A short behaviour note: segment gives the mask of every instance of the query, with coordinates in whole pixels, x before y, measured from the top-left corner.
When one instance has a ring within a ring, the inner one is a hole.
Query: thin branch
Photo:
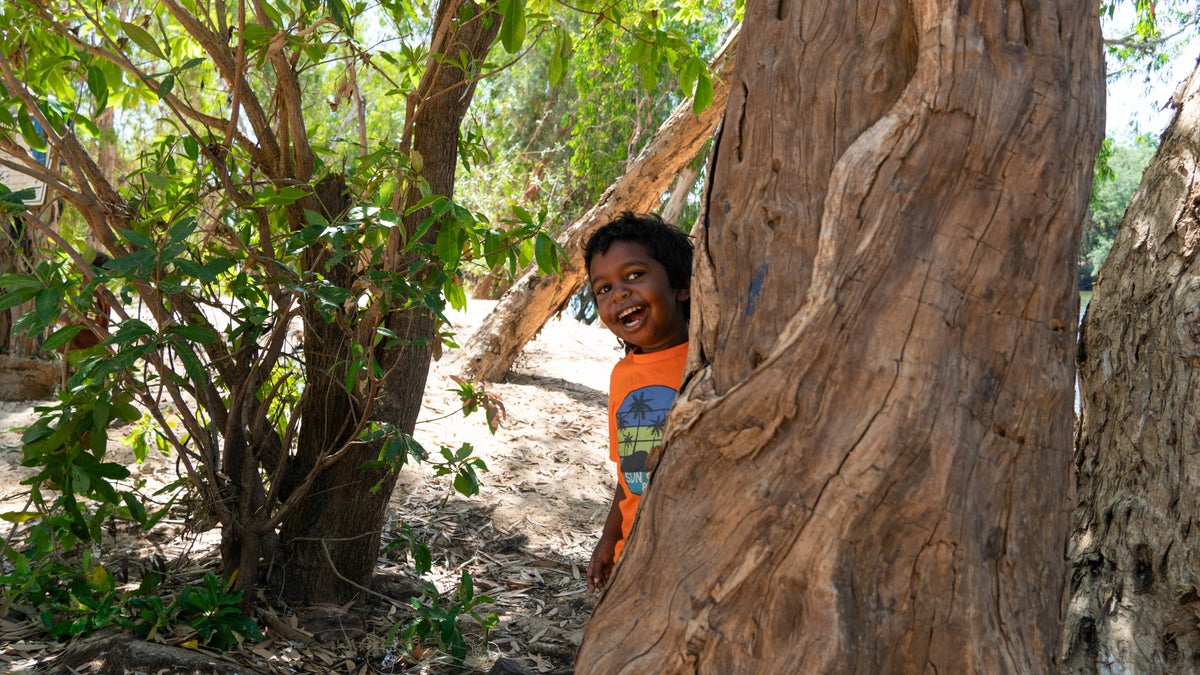
[[[277,170],[273,161],[280,156],[280,147],[271,127],[267,116],[256,97],[239,74],[241,62],[236,61],[234,56],[220,38],[203,25],[189,12],[173,0],[162,0],[165,6],[188,33],[195,37],[212,59],[222,77],[239,96],[240,105],[239,110],[244,108],[259,145],[251,145],[248,149],[258,160],[262,166]]]

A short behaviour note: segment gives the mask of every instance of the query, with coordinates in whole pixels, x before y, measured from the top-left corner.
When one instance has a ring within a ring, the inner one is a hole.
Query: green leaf
[[[0,513],[0,519],[10,522],[18,524],[42,518],[44,514],[34,511],[20,511],[18,512],[6,512]]]
[[[639,72],[643,88],[649,91],[653,91],[657,85],[657,73],[655,68],[643,63],[639,68]],[[652,49],[649,64],[657,63],[658,55],[658,49]]]
[[[460,592],[464,602],[469,604],[474,597],[474,589],[473,580],[468,571],[464,569],[461,574],[460,581]]]
[[[693,102],[693,112],[698,115],[711,105],[713,101],[714,93],[712,81],[707,71],[702,71],[696,84]]]
[[[160,99],[166,98],[171,92],[175,84],[175,78],[174,74],[169,73],[164,76],[157,89],[157,94]]]
[[[140,248],[153,248],[155,247],[152,239],[146,235],[136,231],[122,228],[116,228],[116,232],[123,238],[130,243]]]
[[[557,37],[552,51],[549,69],[549,79],[551,87],[559,85],[566,73],[568,63],[574,48],[570,33],[566,30],[556,29]]]
[[[106,78],[102,69],[94,65],[90,65],[87,71],[87,85],[89,90],[96,102],[95,114],[98,114],[106,108],[108,96],[108,87]]]
[[[170,229],[168,235],[168,241],[173,242],[179,242],[184,240],[192,234],[198,227],[198,221],[193,217],[185,217],[176,222]]]
[[[208,372],[204,367],[201,361],[192,348],[190,344],[174,342],[176,356],[181,361],[188,376],[194,383],[203,383],[209,380]]]
[[[114,417],[125,423],[134,422],[141,418],[142,414],[138,408],[126,400],[118,400],[113,403],[113,408]]]
[[[468,302],[462,285],[451,278],[443,287],[443,291],[446,299],[456,311],[464,311]]]
[[[439,259],[444,267],[449,268],[456,267],[461,256],[461,247],[458,237],[458,229],[447,222],[439,231],[436,244],[436,248]]]
[[[35,299],[35,307],[36,315],[44,322],[48,323],[55,320],[59,316],[62,297],[58,289],[52,288],[46,288],[39,291]]]
[[[220,338],[219,334],[213,329],[207,326],[201,325],[178,325],[170,328],[164,332],[168,335],[174,335],[183,338],[183,339],[201,344],[211,344],[217,342]]]
[[[354,392],[358,377],[363,367],[363,363],[361,359],[355,359],[349,363],[345,375],[343,384],[346,392]]]
[[[201,264],[186,258],[176,258],[171,260],[181,274],[197,281],[211,283],[215,282],[218,275],[234,263],[230,258],[221,258]]]
[[[25,288],[20,288],[0,295],[0,310],[8,309],[24,303],[37,295],[37,289]]]
[[[152,187],[159,190],[167,190],[169,186],[168,181],[156,172],[147,170],[142,173],[143,176]]]
[[[152,36],[144,29],[136,24],[125,22],[119,22],[125,34],[135,43],[143,49],[161,59],[166,58],[163,52]]]
[[[535,238],[534,243],[534,254],[539,270],[543,273],[553,273],[557,274],[560,270],[558,254],[558,245],[554,240],[544,233],[538,233]]]
[[[132,519],[140,525],[146,526],[148,520],[148,516],[144,506],[135,494],[124,492],[121,495],[122,499],[128,508]]]
[[[268,186],[254,195],[254,205],[259,206],[277,205],[280,206],[291,205],[308,194],[308,191],[302,188],[294,186],[286,186],[280,190],[275,190],[273,186]]]
[[[454,483],[455,490],[464,496],[472,497],[478,494],[479,490],[479,484],[477,478],[469,471],[461,471],[455,476]]]
[[[689,94],[694,91],[696,82],[700,75],[706,67],[703,61],[697,57],[694,56],[685,62],[680,72],[680,85],[683,90]]]
[[[352,30],[352,27],[349,14],[349,10],[344,0],[325,0],[326,9],[334,23],[339,27],[348,32]]]
[[[46,351],[54,351],[68,344],[84,327],[80,325],[69,325],[52,333],[42,344],[42,349]]]
[[[500,30],[500,36],[502,44],[507,52],[512,53],[519,51],[525,38],[526,30],[525,0],[500,0],[498,8],[503,13],[503,18]]]
[[[153,328],[144,322],[138,319],[130,319],[121,323],[120,327],[111,340],[113,343],[120,344],[131,342],[139,338],[151,336],[156,334]]]
[[[120,464],[112,462],[105,462],[86,467],[87,472],[91,475],[107,479],[120,480],[127,478],[131,475],[130,471],[124,466]]]
[[[404,215],[410,215],[424,208],[446,201],[446,197],[442,195],[438,195],[434,194],[423,198],[405,210]]]
[[[0,286],[4,286],[36,291],[41,289],[45,284],[35,276],[24,274],[5,273],[0,275]]]
[[[549,63],[548,74],[549,82],[552,87],[556,86],[562,81],[565,70],[564,60],[556,49],[551,55]]]
[[[26,110],[22,109],[18,115],[18,122],[23,140],[34,150],[41,151],[47,151],[46,141],[34,125]]]
[[[248,48],[256,48],[266,44],[277,32],[255,22],[249,21],[245,25],[242,34],[246,41]]]
[[[424,575],[430,571],[432,567],[432,556],[429,547],[419,542],[411,541],[410,548],[413,558],[414,566],[414,570],[418,576]]]

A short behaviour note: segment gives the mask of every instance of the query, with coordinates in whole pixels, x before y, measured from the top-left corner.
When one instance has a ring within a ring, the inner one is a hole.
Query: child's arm
[[[590,593],[603,589],[608,579],[615,562],[615,545],[620,540],[622,531],[622,516],[619,503],[624,500],[625,496],[622,486],[618,483],[602,532],[600,539],[594,550],[587,571],[588,589]]]

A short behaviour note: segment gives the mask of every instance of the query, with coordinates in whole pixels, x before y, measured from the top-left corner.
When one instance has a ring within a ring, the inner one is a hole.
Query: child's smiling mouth
[[[646,307],[641,305],[637,305],[625,309],[618,313],[617,319],[626,330],[632,330],[636,328],[641,324],[645,317],[646,311]]]

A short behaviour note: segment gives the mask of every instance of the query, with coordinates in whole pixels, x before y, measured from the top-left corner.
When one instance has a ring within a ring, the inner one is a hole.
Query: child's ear
[[[676,298],[678,302],[684,302],[690,300],[690,288],[685,287],[677,290],[676,293]]]

